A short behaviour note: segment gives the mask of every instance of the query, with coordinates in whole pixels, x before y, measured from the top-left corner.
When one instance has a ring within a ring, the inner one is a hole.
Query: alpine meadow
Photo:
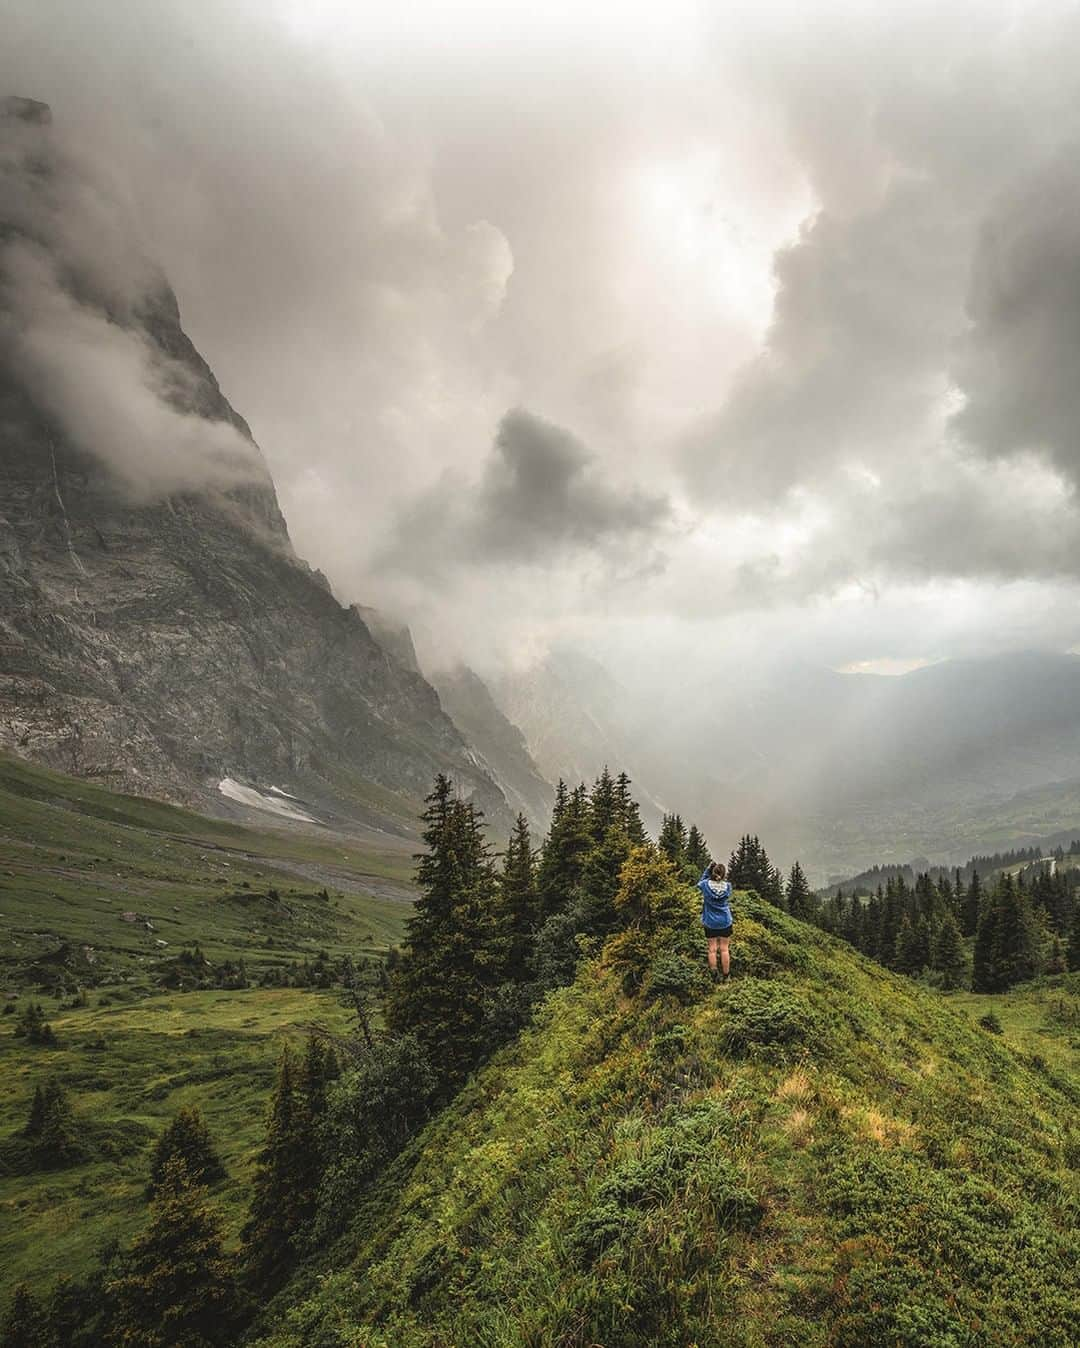
[[[210,0],[202,6],[0,0],[0,1316],[0,1348],[1071,1348],[1080,1343],[1080,168],[1080,9],[1070,0],[899,5],[842,0],[488,6],[469,0]]]

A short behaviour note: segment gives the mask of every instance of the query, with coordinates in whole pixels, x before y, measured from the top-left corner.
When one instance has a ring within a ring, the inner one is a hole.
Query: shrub
[[[726,1050],[736,1056],[742,1056],[754,1046],[789,1045],[810,1038],[814,1020],[807,1006],[792,990],[776,984],[754,980],[734,983],[725,999],[726,1020],[720,1030],[721,1043]]]
[[[1000,1021],[995,1012],[991,1010],[981,1017],[978,1022],[980,1026],[989,1032],[998,1035],[1003,1034],[1003,1028]]]
[[[704,968],[700,963],[691,961],[682,955],[669,950],[662,952],[654,958],[650,966],[646,986],[647,997],[672,996],[685,1005],[700,997],[708,988],[709,980]]]

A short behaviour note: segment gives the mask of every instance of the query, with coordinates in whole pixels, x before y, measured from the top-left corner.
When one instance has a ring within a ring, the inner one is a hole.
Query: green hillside
[[[23,1277],[46,1289],[58,1273],[82,1277],[109,1240],[127,1242],[146,1220],[145,1188],[153,1143],[181,1105],[198,1105],[223,1156],[229,1178],[217,1193],[230,1239],[242,1224],[278,1053],[314,1022],[341,1033],[350,1020],[337,987],[292,985],[301,980],[333,984],[342,957],[372,964],[401,938],[409,906],[411,862],[400,849],[368,850],[333,834],[250,828],[120,794],[0,755],[0,1076],[0,1289],[5,1293]],[[19,1138],[36,1087],[56,1079],[68,1094],[88,1154],[80,1163],[55,1170],[27,1166]],[[33,1044],[13,1032],[31,1002],[40,1004],[56,1038],[53,1044]]]
[[[641,990],[627,994],[618,937],[582,966],[574,984],[549,996],[535,1025],[485,1067],[392,1165],[356,1213],[350,1233],[284,1290],[251,1336],[265,1348],[446,1348],[740,1345],[900,1345],[953,1348],[1024,1343],[1064,1348],[1080,1341],[1079,1076],[1075,1017],[1080,981],[1072,974],[1039,984],[1056,1052],[1033,1052],[1041,1009],[1013,992],[1004,1035],[981,1027],[979,998],[950,998],[889,973],[843,944],[752,897],[736,896],[735,980],[715,987],[700,974],[700,935],[688,902],[685,925],[634,949],[648,967]]]

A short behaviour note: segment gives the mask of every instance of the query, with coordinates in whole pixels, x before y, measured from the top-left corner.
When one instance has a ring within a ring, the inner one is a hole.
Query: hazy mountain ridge
[[[53,269],[53,296],[96,325],[93,334],[130,340],[158,378],[151,395],[182,416],[185,435],[212,437],[227,425],[245,480],[140,493],[71,430],[31,386],[18,359],[19,315],[6,312],[0,369],[0,744],[77,774],[103,777],[128,791],[207,803],[226,775],[297,790],[324,816],[384,806],[408,816],[411,810],[371,796],[371,786],[414,799],[425,794],[436,771],[448,772],[503,826],[510,816],[501,793],[465,744],[423,676],[378,644],[358,611],[338,604],[324,578],[295,556],[267,468],[242,418],[231,407],[181,326],[176,298],[164,282],[126,309],[82,286],[46,233],[34,238],[19,215],[21,176],[63,173],[48,160],[48,139],[23,142],[28,118],[37,137],[49,135],[43,105],[15,101],[2,109],[0,134],[12,133],[5,166],[9,188],[0,209],[0,282],[15,284],[23,246]]]

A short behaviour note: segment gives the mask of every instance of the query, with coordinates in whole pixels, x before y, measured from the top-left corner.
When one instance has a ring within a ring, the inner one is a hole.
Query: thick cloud
[[[520,408],[502,417],[489,458],[476,484],[450,474],[420,497],[402,519],[397,536],[383,555],[382,564],[390,570],[446,579],[455,567],[530,566],[551,570],[582,556],[606,555],[615,569],[639,571],[671,524],[671,507],[666,498],[614,484],[604,466],[568,431]]]
[[[135,497],[148,498],[185,489],[225,488],[266,475],[256,447],[231,423],[198,415],[200,375],[153,344],[144,321],[150,306],[164,304],[162,275],[146,260],[136,232],[119,199],[55,148],[45,110],[12,103],[0,106],[0,362],[66,439],[91,454]]]

